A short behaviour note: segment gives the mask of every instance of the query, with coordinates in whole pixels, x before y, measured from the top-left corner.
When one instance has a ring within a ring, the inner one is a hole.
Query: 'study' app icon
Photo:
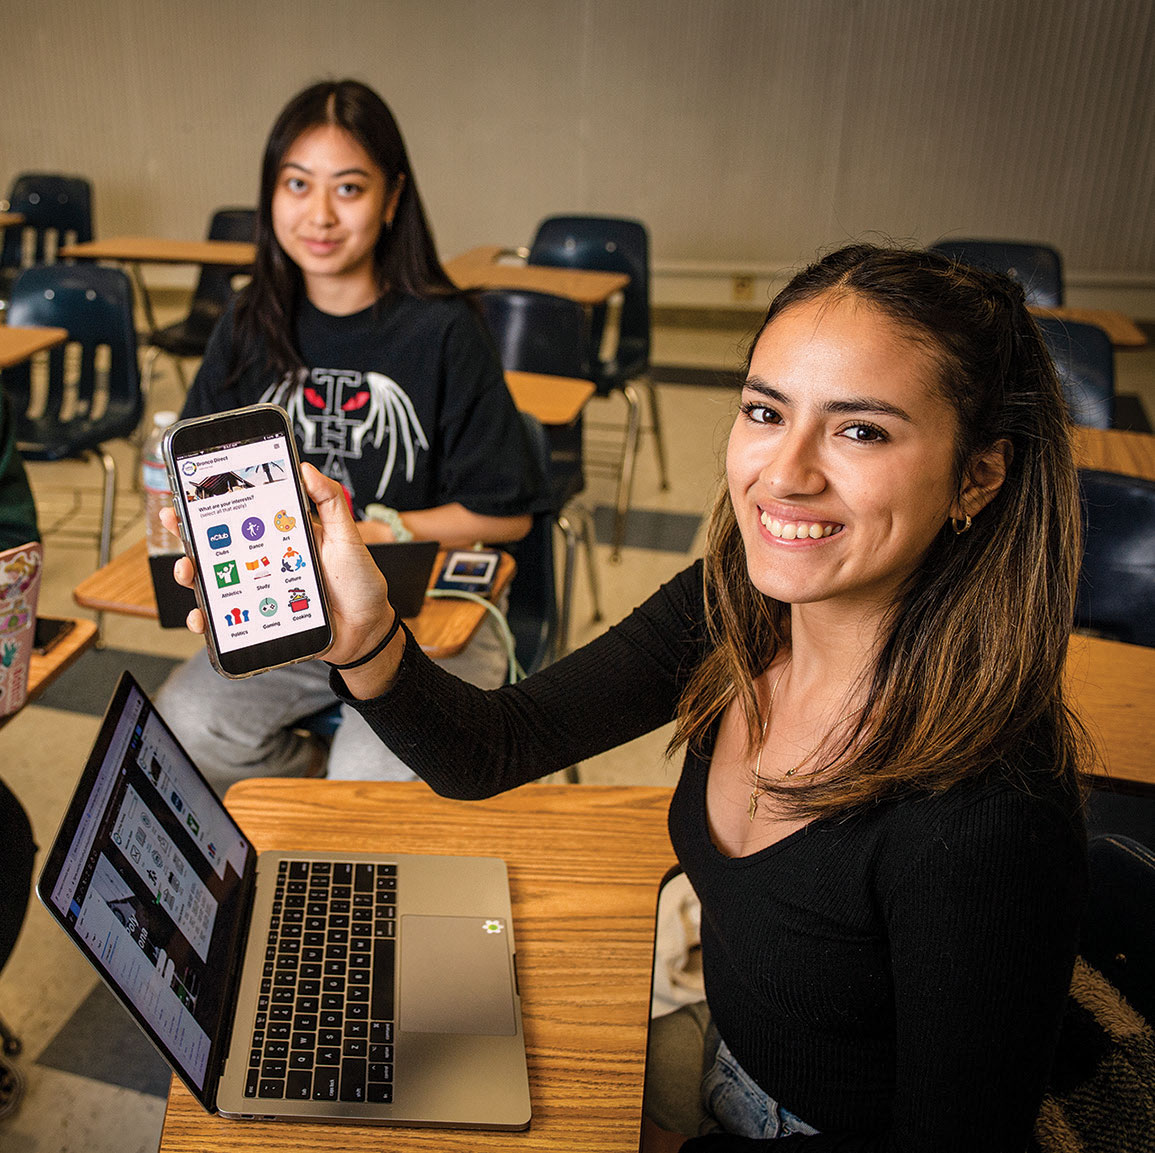
[[[231,546],[231,534],[227,524],[220,524],[209,527],[207,531],[207,536],[210,547],[214,549],[221,549]]]
[[[214,574],[218,589],[224,589],[239,583],[240,577],[237,562],[230,560],[213,566]]]

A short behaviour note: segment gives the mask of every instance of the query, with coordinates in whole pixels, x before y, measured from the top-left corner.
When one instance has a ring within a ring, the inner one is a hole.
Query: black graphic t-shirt
[[[182,417],[200,416],[258,402],[278,403],[290,413],[301,457],[348,488],[358,515],[374,501],[405,512],[457,502],[478,515],[516,516],[540,508],[545,488],[492,345],[474,312],[461,300],[429,300],[394,294],[351,316],[330,316],[303,299],[296,316],[296,336],[308,373],[279,381],[266,366],[263,350],[235,388],[226,391],[234,314],[232,307],[218,324],[182,411]]]

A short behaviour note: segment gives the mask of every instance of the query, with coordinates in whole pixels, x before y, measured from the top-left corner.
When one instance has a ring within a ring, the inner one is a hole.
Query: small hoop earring
[[[972,517],[968,514],[964,514],[964,519],[960,519],[952,517],[951,522],[952,530],[957,537],[969,531],[972,525]]]

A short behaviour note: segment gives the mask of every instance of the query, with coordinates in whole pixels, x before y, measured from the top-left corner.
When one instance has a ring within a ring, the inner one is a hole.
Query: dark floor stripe
[[[688,553],[692,547],[701,519],[698,515],[667,512],[634,507],[630,509],[626,521],[624,547],[676,553]],[[600,544],[612,544],[615,508],[599,504],[593,510],[596,538]]]
[[[95,1080],[163,1098],[167,1095],[170,1083],[170,1068],[126,1011],[101,981],[52,1039],[36,1060],[38,1064]]]
[[[57,680],[37,701],[38,705],[97,716],[103,715],[121,674],[128,669],[149,695],[153,697],[170,672],[182,661],[162,656],[112,648],[92,649]]]
[[[678,365],[653,365],[651,369],[651,378],[655,384],[706,387],[718,387],[728,389],[736,389],[740,387],[741,377],[736,371],[721,368]]]

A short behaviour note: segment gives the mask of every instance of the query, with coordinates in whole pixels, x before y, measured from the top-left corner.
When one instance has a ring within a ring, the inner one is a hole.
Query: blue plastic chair
[[[148,347],[143,370],[145,396],[149,395],[156,358],[162,353],[172,357],[182,388],[188,390],[180,357],[202,357],[214,328],[234,296],[233,277],[249,273],[251,269],[245,266],[204,265],[201,269],[188,314],[184,319],[150,332],[145,341]],[[248,208],[225,208],[214,213],[208,229],[208,239],[224,241],[254,241],[256,225],[256,210]]]
[[[41,266],[25,270],[15,282],[9,309],[10,324],[64,327],[69,332],[68,343],[47,352],[47,395],[42,409],[35,401],[32,384],[33,362],[26,362],[4,370],[1,381],[14,411],[17,447],[26,460],[45,461],[96,457],[104,473],[99,554],[101,567],[109,561],[116,499],[116,462],[103,446],[108,440],[130,437],[140,422],[144,407],[139,381],[131,283],[119,269],[79,264]]]
[[[586,355],[584,310],[575,301],[542,293],[514,290],[489,290],[478,295],[481,310],[495,342],[504,369],[590,380],[590,369]],[[544,431],[549,447],[546,475],[550,483],[552,512],[565,541],[565,555],[557,632],[559,653],[568,650],[578,543],[580,538],[585,552],[595,621],[601,619],[592,516],[576,499],[585,488],[583,416],[579,417],[569,426],[550,426]]]
[[[1076,625],[1120,642],[1155,647],[1155,481],[1096,470],[1079,470],[1085,529],[1085,546],[1080,573],[1075,616]]]
[[[1055,308],[1063,306],[1063,280],[1061,256],[1055,248],[1044,244],[1001,240],[944,238],[930,247],[958,261],[1005,274],[1023,286],[1028,305],[1044,308]]]
[[[632,484],[641,429],[641,405],[635,384],[647,393],[661,488],[669,489],[657,396],[649,375],[651,339],[649,241],[646,226],[638,220],[598,216],[559,215],[541,222],[528,254],[528,264],[626,273],[631,279],[623,291],[617,346],[611,359],[601,360],[600,352],[607,313],[605,305],[592,309],[588,334],[588,355],[599,396],[621,391],[628,405],[627,424],[620,456],[613,467],[618,480],[611,560],[619,559],[631,497]]]
[[[92,185],[85,178],[43,173],[23,173],[15,179],[8,196],[8,210],[24,217],[23,224],[4,228],[0,256],[0,295],[7,299],[16,278],[24,268],[56,262],[56,250],[64,244],[87,242],[93,239]]]
[[[1115,412],[1115,385],[1114,350],[1107,332],[1095,325],[1067,321],[1054,317],[1044,316],[1036,319],[1056,366],[1072,420],[1079,425],[1104,429],[1113,428]]]

